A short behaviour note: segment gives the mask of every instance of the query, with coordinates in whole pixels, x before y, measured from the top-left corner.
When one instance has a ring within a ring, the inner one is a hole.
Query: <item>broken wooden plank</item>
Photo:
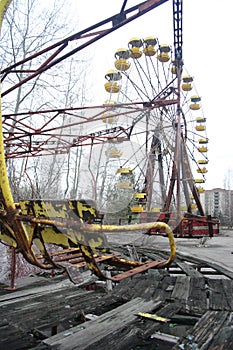
[[[189,291],[190,279],[192,279],[188,276],[177,276],[173,291],[172,292],[171,298],[176,300],[180,302],[181,304],[185,304],[186,305],[187,300],[189,296]]]
[[[195,346],[198,349],[203,350],[207,350],[212,343],[214,339],[223,325],[227,320],[229,316],[229,312],[223,311],[207,311],[196,324],[193,329],[190,336],[186,336],[180,341],[179,345],[175,345],[171,350],[177,350],[182,348],[186,349],[191,348]]]
[[[187,275],[193,277],[203,277],[203,276],[200,272],[195,269],[194,268],[193,266],[187,263],[181,262],[176,261],[176,265]]]
[[[171,297],[174,285],[175,285],[176,277],[172,276],[164,276],[162,280],[159,283],[157,289],[156,289],[153,297],[155,298],[159,298],[160,300],[169,301],[171,300]]]
[[[157,332],[151,335],[151,339],[155,339],[159,340],[173,344],[177,344],[179,340],[179,337],[177,337],[173,335],[168,334],[160,332]]]
[[[208,283],[209,293],[209,308],[212,310],[229,310],[229,311],[233,310],[233,301],[232,297],[233,293],[233,282],[232,280],[224,279],[209,279],[207,283]]]
[[[43,341],[44,344],[50,346],[51,349],[55,348],[60,350],[85,349],[103,339],[110,334],[120,330],[122,328],[124,328],[131,323],[137,318],[136,314],[141,311],[147,312],[152,310],[162,303],[159,301],[146,301],[140,298],[136,298],[127,303],[124,304],[102,315],[96,320],[87,322],[81,325],[72,328],[64,332],[58,334]]]
[[[205,288],[205,280],[203,276],[199,277],[181,276],[177,276],[173,291],[172,290],[171,299],[179,302],[183,311],[191,313],[203,313],[207,308],[207,296]]]
[[[219,330],[219,331],[214,337],[209,350],[226,350],[233,349],[233,331],[232,324],[233,316],[233,312],[231,312],[226,320],[222,326]]]
[[[187,300],[186,306],[186,310],[190,312],[191,313],[201,313],[201,314],[207,310],[207,299],[206,288],[205,279],[202,275],[202,277],[193,277],[190,279],[189,290],[189,296]]]
[[[224,323],[227,319],[229,313],[224,311],[222,312],[211,311],[207,311],[197,324],[194,326],[192,334],[194,337],[193,341],[198,344],[200,348],[204,345],[205,345],[205,349],[207,349],[207,344],[210,345],[214,337],[219,331]]]

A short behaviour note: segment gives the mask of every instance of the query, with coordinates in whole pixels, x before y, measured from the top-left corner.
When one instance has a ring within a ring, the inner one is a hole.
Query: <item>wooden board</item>
[[[176,264],[179,268],[180,267],[183,272],[187,275],[193,277],[203,277],[203,275],[195,269],[194,268],[194,267],[189,264],[182,262],[178,262],[177,260]]]
[[[181,307],[182,305],[182,310],[191,313],[201,313],[207,309],[207,296],[205,288],[205,280],[203,276],[199,277],[181,276],[177,276],[176,281],[171,297],[173,299],[180,302]]]
[[[145,312],[149,312],[153,310],[160,302],[156,301],[146,301],[140,298],[136,298],[125,304],[120,306],[119,307],[100,316],[97,320],[89,321],[82,325],[78,326],[49,338],[43,341],[44,344],[49,345],[52,349],[67,350],[76,349],[80,350],[85,349],[101,340],[104,342],[105,337],[114,332],[118,331],[134,321],[138,317],[136,314],[141,311]]]
[[[224,279],[210,279],[208,280],[209,300],[209,308],[212,310],[233,310],[233,282],[232,280]]]

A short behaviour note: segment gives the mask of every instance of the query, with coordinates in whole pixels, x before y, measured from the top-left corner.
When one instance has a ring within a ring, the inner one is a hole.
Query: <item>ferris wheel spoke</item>
[[[175,227],[185,212],[194,213],[203,212],[198,195],[204,190],[198,185],[205,182],[207,158],[207,145],[208,139],[205,133],[205,119],[202,114],[199,94],[192,93],[193,85],[193,78],[188,74],[181,73],[180,78],[178,74],[180,69],[176,64],[176,60],[171,61],[171,49],[169,45],[162,45],[153,36],[144,39],[134,38],[129,41],[128,48],[118,49],[115,53],[115,68],[107,72],[105,76],[108,82],[104,85],[108,95],[107,101],[117,101],[117,106],[115,110],[114,125],[127,126],[128,134],[128,142],[108,144],[109,156],[108,160],[102,156],[102,161],[106,162],[103,173],[106,179],[110,179],[105,172],[111,172],[111,183],[116,185],[114,190],[115,196],[125,193],[129,204],[130,200],[128,196],[131,190],[133,195],[132,202],[133,213],[150,212],[157,212],[158,219],[164,212],[168,217],[172,217]],[[132,113],[118,114],[117,107],[120,112],[120,104],[130,100],[132,104],[141,103],[141,109]],[[199,172],[200,178],[195,179],[193,171]],[[110,184],[102,182],[102,186],[109,188]],[[115,102],[111,102],[113,111]],[[110,163],[112,171],[108,169]]]

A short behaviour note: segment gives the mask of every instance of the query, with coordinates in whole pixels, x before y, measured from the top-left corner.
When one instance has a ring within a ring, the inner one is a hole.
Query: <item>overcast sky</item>
[[[194,78],[195,86],[202,99],[202,105],[204,114],[207,119],[207,135],[210,140],[208,156],[209,160],[206,189],[210,189],[214,187],[223,187],[225,177],[229,171],[233,169],[233,152],[232,143],[233,139],[232,86],[232,40],[231,36],[232,30],[232,1],[226,0],[219,2],[211,0],[183,0],[183,54],[185,67]],[[136,36],[143,37],[153,35],[160,38],[163,43],[173,44],[172,0],[170,0],[137,20],[98,42],[92,49],[95,55],[95,60],[93,71],[96,81],[97,90],[101,89],[104,82],[101,78],[107,70],[112,68],[114,50],[120,47],[125,46],[130,38]],[[91,25],[120,11],[123,1],[107,0],[98,0],[98,2],[77,0],[75,1],[79,16],[78,21],[81,28]],[[128,1],[129,8],[140,1]]]
[[[209,139],[209,149],[208,156],[209,160],[206,189],[224,186],[224,179],[231,170],[233,178],[233,155],[232,144],[233,137],[232,94],[232,40],[231,36],[232,30],[232,1],[228,0],[217,1],[209,0],[183,0],[183,55],[185,68],[194,78],[195,87],[202,100],[203,115],[207,118],[207,135]],[[161,42],[173,45],[173,33],[172,0],[169,1],[136,20],[97,42],[88,49],[93,58],[89,68],[92,81],[94,103],[101,104],[105,99],[103,86],[105,82],[104,76],[106,71],[113,68],[115,50],[121,47],[126,47],[129,39],[133,37],[143,37],[152,35],[159,38]],[[77,14],[74,18],[78,25],[77,31],[85,28],[119,12],[124,0],[100,0],[96,1],[90,0],[71,0],[72,4],[71,11]],[[128,0],[127,8],[139,3],[139,0]],[[231,179],[231,187],[233,190],[233,179]]]

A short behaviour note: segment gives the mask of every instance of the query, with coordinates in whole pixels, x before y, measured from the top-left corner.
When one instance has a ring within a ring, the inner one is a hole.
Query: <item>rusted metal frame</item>
[[[111,141],[113,139],[122,135],[122,131],[113,137],[107,137],[98,138],[88,137],[83,139],[78,142],[74,143],[76,144],[66,142],[66,146],[64,141],[61,137],[59,147],[51,147],[48,149],[49,138],[36,147],[29,143],[14,145],[15,144],[10,145],[13,147],[17,147],[17,149],[13,151],[7,153],[6,156],[7,159],[12,158],[20,158],[25,157],[26,153],[28,157],[51,155],[52,155],[56,153],[63,154],[67,154],[70,149],[74,147],[77,147],[81,145],[84,146],[93,145],[93,142],[96,146],[98,144],[102,144],[107,141]],[[128,140],[128,137],[123,139]],[[22,150],[24,146],[24,150],[22,152]],[[51,135],[51,140],[53,139]],[[84,141],[89,141],[88,143]],[[59,138],[56,139],[59,140]]]
[[[178,61],[182,60],[182,49],[183,43],[182,30],[183,4],[183,0],[173,0],[173,27],[174,41],[175,57]]]
[[[80,251],[79,248],[69,248],[65,249],[58,251],[50,253],[50,255],[54,257],[59,256],[65,254],[69,254],[78,253]]]
[[[90,119],[88,119],[69,124],[69,125],[52,128],[42,131],[43,127],[39,129],[32,132],[19,135],[14,133],[14,136],[8,137],[5,142],[11,142],[14,140],[22,140],[22,145],[23,149],[20,153],[20,144],[12,145],[18,149],[12,152],[8,152],[6,155],[7,158],[12,158],[16,156],[20,158],[26,154],[30,157],[36,155],[40,152],[46,152],[42,155],[49,155],[55,152],[59,152],[65,154],[70,147],[74,147],[80,144],[83,146],[94,144],[93,143],[93,139],[95,144],[99,144],[103,142],[107,139],[110,141],[111,137],[107,135],[105,140],[98,140],[97,136],[94,139],[93,134],[85,135],[82,140],[78,136],[79,142],[74,144],[64,139],[65,136],[72,136],[64,134],[62,135],[58,134],[46,134],[46,133],[57,130],[66,128],[72,126],[76,126],[85,123],[90,123],[93,121],[97,121],[103,118],[98,116],[101,114],[99,113],[95,115]],[[40,135],[48,138],[41,142],[41,144],[37,146],[33,145],[32,136]],[[156,108],[162,105],[166,105],[175,104],[177,100],[173,100],[167,101],[161,100],[156,102],[152,108]],[[60,146],[61,152],[59,151],[59,147],[50,147],[48,150],[48,143],[55,138],[63,144]],[[128,115],[133,113],[138,112],[138,109],[133,109],[129,111],[125,111],[121,113],[115,113],[114,116],[124,115],[126,114]],[[119,136],[124,133],[128,136],[132,130],[131,131],[129,126],[129,132],[125,129],[121,127],[121,131],[116,135]],[[84,144],[85,139],[91,139],[92,142]],[[29,141],[23,142],[24,137],[28,138],[29,136]],[[57,113],[53,118],[54,119],[61,114]],[[123,106],[127,106],[136,105],[131,103]],[[115,134],[112,138],[116,138]],[[52,110],[47,112],[53,112]],[[27,115],[26,113],[23,115]],[[40,114],[41,112],[37,113]],[[45,146],[45,148],[42,147]]]
[[[183,151],[184,159],[186,166],[186,171],[190,180],[188,180],[188,182],[191,192],[193,196],[198,209],[201,216],[205,216],[205,213],[201,203],[197,189],[194,182],[191,169],[187,152],[186,147],[183,147]]]
[[[94,258],[96,263],[98,263],[109,264],[109,260],[111,260],[117,254],[113,253],[112,254],[102,255],[98,254],[94,254]],[[71,262],[70,263],[75,265],[76,268],[79,268],[87,266],[85,259],[82,256],[82,261],[80,262],[76,262],[71,260]]]
[[[81,125],[86,123],[90,123],[94,121],[97,121],[102,120],[102,114],[106,111],[102,111],[98,113],[91,117],[85,117],[78,115],[74,115],[73,113],[73,116],[84,120],[78,122],[65,125],[61,125],[58,127],[54,127],[46,129],[45,130],[45,126],[47,126],[52,123],[55,119],[63,113],[66,114],[66,110],[61,111],[63,112],[58,112],[55,110],[47,110],[49,111],[44,111],[43,114],[48,113],[53,113],[54,111],[58,113],[57,114],[48,120],[43,126],[38,129],[34,129],[31,127],[34,133],[34,135],[51,132],[51,131],[60,130],[72,127],[73,126]],[[29,116],[34,115],[38,115],[42,114],[41,110],[40,112],[34,112],[24,113],[24,115],[30,114],[29,115]],[[21,123],[23,125],[23,126],[28,128],[27,125],[20,122],[18,119],[13,120],[17,123]],[[18,136],[13,138],[14,139],[18,139],[24,136],[23,134],[22,136]],[[32,131],[31,133],[26,133],[26,136],[30,135],[29,134],[33,136],[33,135]],[[97,107],[89,107],[89,109],[95,108]],[[134,109],[131,113],[132,113],[136,112],[135,111]],[[70,136],[70,133],[66,135],[66,136]],[[16,126],[16,129],[21,129]],[[99,106],[96,108],[102,107],[104,106]],[[109,108],[105,110],[108,112]],[[124,112],[123,115],[128,113]],[[15,117],[18,114],[14,114]],[[54,134],[50,135],[53,136]],[[8,139],[5,140],[9,140],[9,137]],[[7,115],[10,116],[12,115]]]
[[[154,133],[153,135],[149,153],[148,156],[148,161],[145,178],[145,185],[143,191],[144,193],[144,190],[147,195],[147,202],[148,210],[150,210],[151,202],[152,198],[153,184],[154,178],[155,158],[155,151],[157,142],[157,138]]]
[[[166,99],[173,91],[174,93],[176,89],[172,86],[173,87],[170,87],[175,81],[177,78],[178,77],[174,77],[167,85],[167,86],[160,91],[151,101],[150,103],[152,104],[157,102],[157,100]],[[172,89],[172,92],[168,90],[171,89]]]
[[[11,259],[11,274],[10,279],[11,281],[10,286],[5,288],[7,290],[12,291],[16,289],[15,281],[16,273],[16,254],[15,249],[14,247],[10,247]]]
[[[189,171],[186,170],[189,169],[189,162],[187,162],[188,160],[184,155],[185,150],[185,146],[184,141],[182,136],[181,138],[181,159],[183,159],[183,161],[181,163],[182,171],[183,185],[185,200],[187,207],[187,211],[190,212],[191,212],[191,202],[188,189],[189,187],[187,182],[189,181]]]
[[[30,242],[29,241],[28,237],[26,236],[25,229],[21,221],[17,219],[18,211],[16,210],[12,210],[8,209],[7,212],[6,217],[6,221],[9,225],[11,228],[12,232],[14,232],[14,237],[17,243],[17,251],[22,253],[22,254],[27,261],[33,265],[37,266],[43,269],[49,268],[50,267],[42,263],[38,260]]]
[[[150,261],[148,262],[147,262],[142,265],[128,271],[126,271],[118,275],[111,277],[111,280],[114,282],[119,282],[124,279],[130,277],[139,273],[142,273],[152,268],[159,268],[162,261]]]
[[[181,82],[182,67],[182,64],[180,63],[179,62],[177,69],[177,92],[178,96],[177,111],[177,119],[176,132],[176,136],[175,157],[174,161],[177,163],[176,170],[176,193],[177,213],[177,217],[179,221],[181,218],[181,208],[180,210],[181,202],[181,162],[182,164],[181,155],[181,141],[182,137],[181,124]]]
[[[125,25],[138,18],[144,14],[166,2],[167,0],[150,0],[139,4],[127,10],[113,16],[90,27],[63,40],[58,43],[53,45],[46,49],[41,51],[43,53],[47,52],[56,47],[61,45],[61,49],[58,49],[57,54],[61,51],[67,46],[69,41],[80,39],[90,36],[96,36],[90,40],[60,57],[51,62],[51,59],[48,59],[37,71],[21,81],[1,94],[4,96],[47,70],[90,45],[114,31]],[[5,75],[9,73],[12,69],[25,62],[39,56],[42,53],[38,53],[26,59],[21,61],[6,69],[2,71]],[[91,31],[110,22],[112,23],[112,27],[110,28],[96,33]],[[127,15],[138,10],[138,13],[134,14],[127,18]]]
[[[168,192],[166,200],[164,205],[163,212],[169,212],[170,204],[171,206],[172,195],[174,190],[176,178],[176,165],[173,159],[173,163],[171,177]]]
[[[103,30],[98,32],[90,33],[88,33],[92,30],[102,26],[110,22],[117,24],[117,17],[118,19],[118,29],[120,26],[120,24],[124,18],[124,20],[126,19],[126,15],[137,10],[141,11],[146,9],[148,10],[144,12],[137,16],[138,17],[167,1],[169,0],[162,1],[154,0],[153,0],[151,1],[146,1],[135,6],[125,11],[119,13],[99,22],[96,24],[89,27],[62,40],[34,54],[29,57],[24,59],[17,62],[11,66],[6,68],[7,69],[2,70],[2,73],[6,73],[10,70],[16,67],[25,63],[30,60],[39,56],[65,43],[79,39],[80,39],[101,33],[103,32]],[[153,6],[153,3],[159,3],[155,6]],[[8,4],[12,1],[11,0],[7,0]],[[130,20],[132,21],[134,18]],[[126,23],[122,24],[123,25]]]
[[[182,2],[182,0],[174,0],[173,3],[173,17],[174,41],[176,60],[176,64],[178,69],[177,80],[177,100],[179,129],[180,127],[180,115],[181,111],[180,102],[180,83],[182,67],[183,64],[182,59],[182,13],[179,8],[176,7],[180,5],[178,3]],[[168,193],[166,201],[164,207],[164,211],[168,213],[171,202],[172,196],[174,190],[175,184],[177,178],[178,166],[180,165],[176,165],[174,159],[173,162],[172,173],[171,177]],[[175,152],[177,152],[177,140],[176,143],[176,147]],[[178,193],[179,192],[179,188],[177,188]],[[181,131],[180,130],[178,131],[177,129],[177,133]]]
[[[115,127],[108,129],[103,130],[96,132],[95,132],[85,135],[79,135],[73,144],[74,147],[80,143],[84,143],[82,142],[84,141],[91,138],[96,140],[96,139],[100,141],[102,136],[103,140],[103,142],[107,140],[110,140],[120,136],[120,135],[124,134],[128,137],[125,137],[125,139],[129,140],[127,129],[129,129],[129,127],[126,129],[121,126],[117,126],[119,127]],[[113,134],[114,132],[114,136],[108,136],[106,135]],[[115,133],[118,132],[118,134]]]
[[[52,261],[45,247],[44,248],[45,257],[50,261],[51,265],[44,264],[40,262],[37,258],[36,254],[32,248],[33,239],[34,233],[35,228],[36,230],[36,225],[32,227],[33,231],[31,235],[31,239],[27,235],[24,227],[21,221],[17,217],[19,211],[17,209],[13,209],[7,208],[8,209],[1,213],[0,218],[1,221],[8,231],[13,238],[17,245],[16,248],[17,252],[21,252],[25,259],[31,264],[39,267],[44,269],[54,267],[54,263]],[[42,246],[44,244],[42,239],[40,239]]]
[[[160,151],[160,153],[158,155],[158,160],[159,176],[159,180],[161,193],[163,202],[167,201],[166,200],[166,195],[165,182],[164,178],[163,161],[163,156],[161,150],[161,144],[159,138],[158,141],[158,146],[157,146]]]
[[[179,224],[173,231],[174,233],[179,235],[179,237],[183,237],[188,236],[194,238],[198,238],[208,235],[204,233],[202,232],[205,231],[209,233],[207,234],[211,237],[215,234],[219,233],[219,223],[214,220],[213,220],[207,216],[196,216],[191,213],[188,214],[190,215],[184,217]],[[188,233],[186,232],[185,234],[185,228],[187,228],[188,226]],[[217,225],[217,228],[215,229],[214,230],[214,226]],[[198,223],[204,226],[197,225],[197,223]],[[197,228],[194,231],[193,228]]]
[[[44,264],[46,267],[47,268],[51,268],[60,267],[59,265],[53,258],[46,247],[46,246],[38,226],[40,224],[35,224],[32,237],[31,246],[32,252],[33,250],[32,245],[35,238],[39,240],[43,248],[43,253],[40,249],[40,251],[44,259]],[[33,208],[32,209],[33,211]],[[36,257],[37,259],[37,256]]]
[[[82,253],[86,264],[89,269],[98,277],[102,280],[106,280],[107,279],[105,275],[102,272],[96,262],[95,258],[94,253],[90,246],[81,244],[79,244],[80,249]]]
[[[84,262],[84,259],[82,253],[78,254],[81,256],[77,257],[67,256],[62,257],[64,256],[58,257],[60,258],[53,259],[54,262],[58,264],[61,262],[68,262],[70,264],[75,265],[73,264],[78,264]]]
[[[74,123],[69,124],[64,126],[64,125],[58,126],[60,127],[44,129],[46,125],[50,124],[54,119],[62,114],[62,113],[66,114],[71,109],[64,109],[59,112],[58,110],[50,110],[35,112],[29,112],[16,114],[12,114],[2,115],[6,119],[13,116],[18,116],[29,115],[27,116],[44,114],[56,112],[57,114],[47,121],[43,126],[37,129],[30,128],[38,135],[39,131],[48,132],[62,129],[74,126],[81,125],[95,121],[102,120],[102,114],[107,112],[112,111],[113,107],[104,108],[102,104],[101,106],[97,106],[84,108],[72,108],[72,111],[78,110],[93,109],[99,108],[104,109],[99,112],[91,117],[86,117],[78,115],[72,114],[72,116],[76,117],[81,119],[81,121]],[[119,116],[127,114],[128,115],[137,112],[141,111],[145,111],[145,107],[143,102],[136,102],[138,103],[119,104],[114,105],[114,109],[121,107],[121,108],[134,107],[131,111],[128,110],[121,113],[116,113],[112,116]],[[162,99],[155,102],[150,108],[152,109],[161,107],[169,105],[176,104],[178,100],[170,100]],[[19,123],[23,126],[28,128],[27,124],[21,123],[21,121],[17,119],[12,120]],[[142,105],[143,107],[139,107],[135,108],[134,106],[139,106],[137,105]]]
[[[165,261],[160,261],[159,266],[161,268],[168,266],[175,258],[176,250],[173,234],[170,228],[167,224],[158,222],[154,223],[139,224],[133,225],[128,225],[116,226],[108,225],[84,224],[80,222],[76,222],[67,219],[62,222],[58,221],[41,218],[37,218],[28,216],[18,215],[16,220],[28,221],[34,223],[38,223],[47,225],[60,227],[67,228],[67,227],[72,228],[78,231],[87,232],[118,232],[127,231],[144,230],[148,231],[153,228],[160,230],[161,228],[165,229],[169,240],[170,250],[170,254],[169,258]],[[78,243],[80,250],[82,253],[87,265],[91,271],[96,274],[99,278],[104,279],[111,278],[104,275],[96,264],[95,255],[92,249],[88,244],[84,242],[83,244]],[[141,263],[135,262],[128,260],[118,258],[114,258],[114,264],[119,266],[130,267],[141,266]],[[53,264],[58,267],[57,263],[53,261]],[[50,256],[51,260],[53,258]]]

